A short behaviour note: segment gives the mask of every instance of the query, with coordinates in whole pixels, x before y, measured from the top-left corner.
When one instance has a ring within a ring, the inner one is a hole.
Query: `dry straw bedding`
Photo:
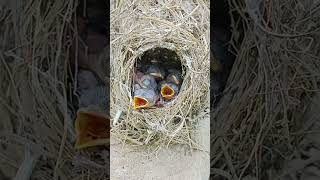
[[[190,135],[194,132],[194,123],[203,118],[209,114],[209,7],[209,3],[200,0],[194,1],[171,1],[139,0],[137,1],[118,1],[111,12],[111,116],[115,117],[116,113],[120,111],[123,112],[121,117],[115,125],[112,130],[113,135],[127,142],[139,145],[166,146],[172,143],[185,144],[195,148],[196,144]],[[176,99],[169,104],[162,108],[143,110],[141,112],[133,110],[132,105],[132,78],[136,61],[142,56],[145,51],[156,47],[166,48],[176,52],[180,58],[184,76],[184,80],[179,94]]]

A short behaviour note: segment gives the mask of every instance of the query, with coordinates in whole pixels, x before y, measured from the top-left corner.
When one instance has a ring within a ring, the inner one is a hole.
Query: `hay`
[[[112,135],[132,144],[139,145],[147,145],[155,147],[166,146],[173,144],[185,144],[193,148],[197,145],[192,139],[191,135],[194,130],[194,123],[209,114],[209,2],[200,0],[192,1],[159,1],[140,0],[136,1],[119,1],[115,2],[111,14],[111,99],[111,116],[113,117],[119,112],[123,112],[121,118],[116,120],[118,123],[112,128]],[[184,78],[180,93],[172,103],[162,108],[143,110],[139,112],[132,109],[132,79],[134,68],[136,63],[145,51],[159,47],[175,51],[181,60]]]
[[[212,159],[213,179],[239,179],[253,177],[257,179],[277,179],[286,160],[294,157],[294,153],[303,134],[302,125],[304,121],[303,114],[314,91],[319,91],[320,56],[319,51],[320,29],[319,16],[319,1],[287,1],[283,0],[257,1],[252,0],[242,1],[230,0],[231,12],[240,15],[239,19],[234,18],[232,26],[234,30],[232,43],[237,51],[237,58],[230,76],[220,104],[217,109],[213,109],[211,116],[215,119],[212,129],[213,133],[211,151]],[[241,28],[245,32],[241,45],[237,44]]]

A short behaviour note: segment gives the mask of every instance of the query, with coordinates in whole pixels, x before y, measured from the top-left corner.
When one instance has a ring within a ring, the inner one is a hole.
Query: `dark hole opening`
[[[147,68],[151,65],[155,65],[161,67],[162,67],[166,70],[167,69],[176,69],[182,71],[182,67],[180,59],[175,51],[170,50],[165,48],[161,48],[157,47],[159,48],[154,48],[146,51],[142,56],[141,59],[136,62],[136,66],[138,70],[143,71],[147,71]]]

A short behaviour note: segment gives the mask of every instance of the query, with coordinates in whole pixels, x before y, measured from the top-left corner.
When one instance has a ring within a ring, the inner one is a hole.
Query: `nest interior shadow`
[[[156,65],[164,68],[165,69],[176,69],[182,71],[182,67],[180,58],[179,57],[176,52],[165,48],[163,48],[158,47],[145,51],[140,60],[136,62],[136,66],[138,69],[139,70],[146,71],[145,67],[146,68],[149,65]]]
[[[237,56],[237,50],[240,49],[244,35],[244,31],[242,22],[240,20],[240,15],[234,12],[230,11],[230,6],[227,1],[219,1],[213,4],[213,16],[211,30],[211,49],[212,55],[210,65],[211,71],[210,75],[211,85],[211,102],[210,100],[211,107],[216,108],[226,89],[228,89],[228,80],[230,75],[232,71],[233,66]],[[232,34],[238,34],[236,36]]]
[[[142,56],[135,62],[135,66],[139,72],[146,72],[149,66],[157,66],[163,68],[165,72],[165,75],[169,75],[168,74],[167,70],[172,69],[178,70],[178,71],[182,73],[182,82],[180,83],[183,83],[183,67],[181,63],[181,60],[176,52],[172,50],[165,48],[160,47],[156,47],[148,50],[144,52]]]

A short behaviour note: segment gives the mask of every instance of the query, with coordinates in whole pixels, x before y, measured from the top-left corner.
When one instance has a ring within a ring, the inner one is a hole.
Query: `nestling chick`
[[[109,107],[107,100],[109,95],[105,86],[97,86],[93,87],[87,88],[80,91],[80,102],[79,106],[80,108],[77,113],[77,116],[75,121],[75,125],[77,134],[76,149],[79,149],[88,147],[101,145],[105,145],[109,143],[110,133],[110,118],[108,117],[106,112],[108,111]]]
[[[165,76],[165,73],[163,69],[157,66],[153,65],[152,65],[147,69],[146,74],[148,74],[154,76],[157,81],[163,80]]]
[[[138,109],[147,108],[154,106],[158,98],[158,96],[155,90],[153,89],[141,88],[136,90],[135,89],[134,96],[134,109]]]
[[[169,73],[166,78],[166,81],[172,83],[176,84],[177,85],[181,85],[182,81],[182,76],[180,71],[173,69],[169,69],[168,71]]]
[[[162,81],[159,85],[160,87],[160,92],[162,97],[166,100],[170,100],[174,98],[179,92],[179,86],[173,83],[169,82]]]
[[[75,123],[76,130],[77,134],[77,139],[75,147],[76,149],[80,149],[88,147],[96,146],[101,145],[106,145],[109,143],[110,133],[110,118],[104,114],[93,111],[89,111],[85,109],[80,109],[77,113],[77,117]]]
[[[146,75],[141,72],[137,70],[136,70],[133,76],[135,86],[136,85],[138,84],[141,88],[157,89],[155,88],[157,88],[157,84],[155,78],[153,76],[146,74]]]
[[[154,91],[157,87],[157,84],[155,78],[153,76],[149,75],[143,75],[140,80],[139,83],[139,85],[143,88],[154,89]]]

